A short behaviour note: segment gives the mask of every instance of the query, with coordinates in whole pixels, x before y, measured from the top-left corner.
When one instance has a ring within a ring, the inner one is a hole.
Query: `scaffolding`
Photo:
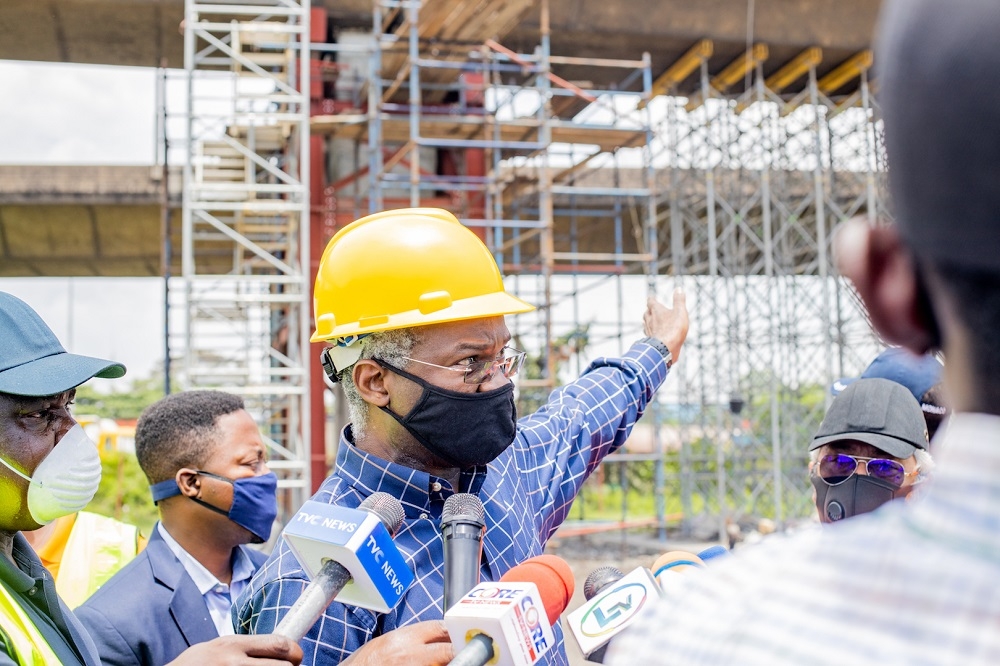
[[[871,52],[863,51],[831,67],[820,48],[807,49],[785,63],[771,63],[767,44],[750,44],[736,59],[719,63],[712,40],[701,40],[656,77],[648,53],[632,61],[569,57],[551,53],[547,5],[520,0],[375,0],[371,30],[328,30],[314,10],[310,37],[308,6],[276,0],[246,8],[251,25],[205,18],[190,4],[186,31],[204,42],[189,60],[237,80],[264,79],[265,85],[225,114],[192,113],[191,164],[185,190],[185,253],[190,339],[185,358],[189,386],[217,385],[260,397],[256,410],[268,423],[286,487],[308,490],[308,371],[306,335],[309,196],[302,186],[313,168],[312,231],[314,252],[340,227],[372,211],[409,206],[440,206],[452,211],[491,248],[511,291],[540,307],[508,321],[516,343],[532,357],[518,382],[520,411],[529,413],[553,387],[578,375],[593,355],[620,353],[639,336],[644,298],[671,285],[687,290],[692,326],[682,360],[623,450],[607,458],[571,514],[580,530],[644,526],[724,539],[733,527],[770,517],[780,528],[811,512],[806,448],[825,411],[833,379],[858,374],[880,347],[858,298],[832,265],[829,242],[838,225],[851,217],[886,218],[884,150],[878,109],[872,97]],[[531,53],[514,52],[503,38],[529,12],[539,12],[540,42]],[[585,512],[588,499],[610,482],[620,487],[620,513],[612,520]],[[220,184],[210,179],[222,165],[238,159],[237,175]],[[630,487],[652,498],[652,508],[630,504]],[[214,337],[194,335],[207,314]],[[231,380],[238,367],[260,375]],[[570,73],[590,72],[593,80],[572,80]],[[298,91],[310,90],[311,110]]]
[[[175,348],[181,370],[178,378],[184,389],[213,388],[242,395],[248,410],[261,425],[271,456],[269,465],[279,476],[280,505],[293,511],[309,496],[309,362],[307,358],[310,305],[308,223],[309,77],[309,2],[288,0],[216,1],[209,4],[186,0],[184,26],[187,121],[182,220],[183,340]]]
[[[674,477],[668,481],[680,499],[684,532],[717,533],[722,540],[733,527],[767,516],[779,526],[812,514],[811,489],[806,474],[808,445],[830,401],[829,388],[838,377],[857,376],[880,347],[863,307],[850,285],[837,276],[831,261],[831,238],[838,225],[859,214],[873,223],[886,216],[884,151],[878,109],[873,102],[868,74],[872,53],[864,51],[819,78],[822,50],[811,47],[765,77],[766,45],[756,44],[712,77],[707,64],[713,45],[705,40],[689,52],[687,61],[698,78],[694,88],[681,98],[676,87],[685,76],[662,77],[667,95],[660,137],[666,181],[661,231],[671,249],[663,270],[681,278],[691,293],[691,327],[685,362],[676,367],[678,402],[695,406],[682,426]],[[736,81],[744,82],[743,91],[725,94]],[[804,78],[801,90],[791,95],[786,89]]]
[[[623,488],[617,526],[666,525],[677,520],[685,533],[713,533],[724,539],[730,526],[768,516],[781,526],[810,513],[805,449],[825,410],[834,378],[858,374],[880,345],[853,290],[834,274],[829,241],[838,224],[860,213],[873,221],[885,215],[884,162],[880,124],[868,79],[872,53],[864,51],[819,75],[824,53],[811,47],[781,66],[768,67],[768,45],[752,43],[737,59],[711,67],[714,44],[702,39],[654,80],[648,54],[636,61],[562,57],[550,53],[546,3],[536,9],[514,2],[486,2],[477,16],[462,14],[472,3],[382,1],[375,3],[372,32],[351,40],[341,32],[337,95],[312,127],[331,139],[330,214],[340,225],[367,212],[400,206],[441,205],[454,211],[490,246],[514,293],[540,306],[537,315],[511,318],[514,337],[539,362],[519,380],[521,411],[533,409],[553,386],[581,371],[589,355],[613,342],[621,352],[640,332],[636,297],[655,292],[664,275],[690,293],[692,328],[682,362],[646,418],[654,422],[641,443],[609,457],[598,482],[612,480]],[[529,11],[540,11],[540,42],[532,54],[516,53],[503,46],[503,31]],[[652,515],[636,520],[626,491],[644,465],[654,500]],[[560,68],[583,67],[606,85],[567,80]],[[611,294],[595,317],[589,300]]]

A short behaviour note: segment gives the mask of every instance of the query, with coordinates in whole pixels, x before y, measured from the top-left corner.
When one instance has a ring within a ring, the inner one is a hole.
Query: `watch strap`
[[[672,354],[666,345],[660,340],[656,338],[647,336],[641,339],[640,341],[657,349],[662,354],[666,361],[668,368],[670,368],[672,364]]]

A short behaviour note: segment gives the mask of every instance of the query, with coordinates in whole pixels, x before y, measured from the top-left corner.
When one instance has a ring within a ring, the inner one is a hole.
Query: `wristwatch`
[[[648,336],[641,339],[640,341],[649,345],[657,349],[663,356],[665,358],[668,370],[672,365],[672,354],[666,345],[661,340]]]

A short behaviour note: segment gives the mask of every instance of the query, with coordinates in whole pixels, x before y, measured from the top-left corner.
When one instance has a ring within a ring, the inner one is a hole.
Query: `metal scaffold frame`
[[[841,223],[858,214],[873,222],[885,216],[884,155],[877,107],[873,106],[868,78],[871,56],[866,51],[820,79],[815,70],[823,58],[819,49],[809,49],[768,77],[763,76],[767,48],[756,44],[722,73],[710,78],[706,61],[712,50],[703,43],[693,59],[701,79],[696,92],[685,99],[671,91],[661,132],[669,182],[663,207],[671,251],[663,269],[681,278],[691,293],[691,324],[686,363],[677,368],[679,402],[696,404],[692,418],[682,426],[674,476],[667,481],[681,496],[684,532],[717,533],[722,540],[766,516],[779,528],[814,512],[807,475],[808,445],[831,399],[829,388],[838,377],[857,376],[880,347],[863,307],[848,283],[837,277],[831,261],[831,235]],[[744,92],[726,95],[720,81],[727,71],[746,83]],[[797,95],[782,94],[785,87],[805,76],[805,85]],[[856,79],[858,88],[835,98],[829,93]]]
[[[182,218],[182,274],[184,301],[183,343],[178,351],[183,389],[218,389],[243,396],[247,409],[260,424],[271,458],[269,465],[279,476],[279,503],[288,518],[309,495],[309,345],[310,305],[308,224],[309,216],[309,0],[257,0],[250,2],[186,0],[184,26],[187,123]]]
[[[714,44],[703,39],[654,81],[648,56],[635,61],[559,57],[550,52],[547,4],[505,3],[475,16],[454,16],[476,3],[382,0],[374,4],[372,32],[327,47],[336,54],[336,99],[322,101],[323,114],[313,118],[313,131],[326,136],[332,156],[327,212],[338,227],[366,213],[396,207],[431,205],[451,209],[491,247],[512,291],[539,306],[538,314],[510,318],[514,339],[537,360],[518,381],[522,412],[534,407],[553,386],[581,372],[593,346],[616,341],[618,352],[641,333],[639,312],[624,309],[639,280],[651,294],[666,274],[689,293],[692,327],[682,364],[648,411],[646,443],[609,456],[585,495],[610,479],[623,489],[619,526],[665,526],[677,519],[685,533],[725,537],[733,526],[767,516],[781,526],[810,513],[806,447],[826,408],[833,378],[858,374],[880,345],[853,290],[836,275],[830,256],[830,238],[838,225],[853,215],[885,218],[884,152],[878,115],[868,78],[872,55],[866,50],[819,77],[822,51],[812,47],[765,76],[766,44],[751,44],[745,53],[715,73],[708,67]],[[541,40],[533,53],[517,53],[503,46],[504,27],[538,10]],[[649,519],[631,520],[626,489],[650,465],[655,509]],[[560,76],[563,65],[621,69],[622,80],[602,89]],[[599,317],[583,326],[586,300],[608,286],[613,295]]]

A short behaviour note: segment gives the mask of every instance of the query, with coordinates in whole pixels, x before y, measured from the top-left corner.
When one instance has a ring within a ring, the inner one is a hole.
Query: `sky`
[[[151,164],[154,160],[155,95],[156,77],[154,69],[0,61],[0,76],[5,94],[0,95],[0,164]],[[147,376],[162,357],[162,281],[156,278],[129,279],[61,278],[0,278],[0,289],[20,297],[36,309],[70,351],[124,362],[132,377]],[[114,380],[94,380],[110,389]]]

